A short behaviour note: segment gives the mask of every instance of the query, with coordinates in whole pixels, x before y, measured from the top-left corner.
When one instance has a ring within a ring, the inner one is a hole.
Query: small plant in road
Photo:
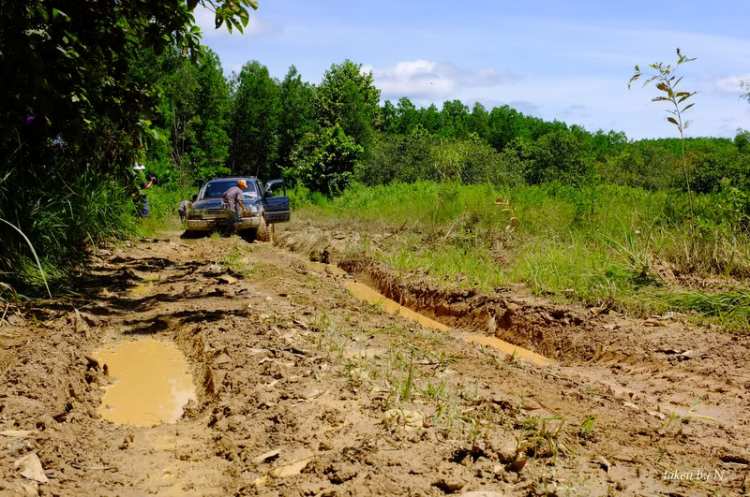
[[[666,111],[670,114],[666,119],[678,128],[681,140],[682,156],[682,168],[685,179],[690,209],[690,217],[691,235],[694,241],[695,236],[694,229],[694,213],[690,180],[686,162],[684,132],[689,126],[691,121],[683,120],[683,113],[693,107],[694,103],[685,103],[697,92],[681,91],[677,89],[684,76],[677,77],[677,71],[682,64],[696,60],[682,54],[680,48],[676,49],[678,60],[676,66],[659,62],[648,65],[653,71],[642,72],[638,65],[635,66],[635,73],[631,78],[628,84],[630,90],[631,84],[643,76],[648,78],[643,85],[644,88],[656,80],[656,88],[663,93],[651,100],[655,102],[664,101],[675,107]]]

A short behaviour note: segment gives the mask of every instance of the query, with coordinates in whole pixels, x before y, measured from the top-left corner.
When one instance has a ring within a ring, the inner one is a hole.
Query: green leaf
[[[62,11],[58,10],[60,9],[53,8],[52,11],[52,16],[53,22],[58,20],[60,17],[66,22],[70,21],[70,17]]]
[[[675,125],[679,127],[679,123],[678,122],[675,118],[671,117],[667,117],[667,120]]]
[[[245,11],[244,9],[240,11],[239,16],[241,22],[243,27],[247,26],[247,25],[249,21],[249,14],[246,9]]]
[[[653,102],[662,101],[669,101],[671,100],[667,97],[660,96],[652,99]]]
[[[636,72],[640,72],[639,66],[637,65],[635,65],[635,70]]]
[[[691,108],[691,107],[695,105],[695,103],[692,103],[683,108],[681,112],[684,112]]]
[[[198,3],[198,0],[187,0],[187,2],[188,10],[192,12],[196,7]]]

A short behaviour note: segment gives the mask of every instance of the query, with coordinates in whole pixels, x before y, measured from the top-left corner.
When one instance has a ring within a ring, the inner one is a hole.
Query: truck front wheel
[[[256,230],[256,239],[260,241],[267,242],[273,242],[273,236],[274,228],[273,224],[268,224],[266,221],[264,216],[262,216],[260,225]]]

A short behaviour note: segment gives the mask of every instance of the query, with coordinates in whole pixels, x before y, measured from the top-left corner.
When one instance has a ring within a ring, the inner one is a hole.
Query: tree
[[[380,111],[379,130],[389,134],[394,134],[398,133],[398,127],[399,121],[396,108],[390,100],[386,100]]]
[[[475,102],[472,111],[467,120],[467,128],[468,132],[477,134],[481,139],[486,139],[488,135],[489,123],[489,114],[484,106],[480,102]]]
[[[683,77],[677,78],[676,73],[681,65],[695,60],[682,55],[680,48],[676,49],[678,60],[675,67],[661,62],[648,65],[655,72],[645,73],[641,71],[638,65],[635,66],[635,73],[631,78],[628,84],[629,90],[632,83],[644,75],[648,78],[643,85],[644,89],[649,83],[656,81],[656,88],[664,94],[651,99],[655,102],[661,101],[669,103],[674,108],[667,111],[670,115],[666,119],[677,127],[680,135],[682,158],[682,166],[688,197],[690,209],[690,224],[692,237],[695,241],[695,225],[692,195],[685,151],[684,130],[689,127],[690,121],[683,121],[683,113],[693,107],[694,103],[687,104],[680,109],[680,105],[697,93],[695,92],[676,90]]]
[[[591,171],[591,162],[590,151],[579,137],[568,131],[556,131],[543,136],[533,144],[530,150],[530,159],[526,173],[526,179],[529,183],[536,184],[557,180],[569,184],[579,184]]]
[[[344,190],[352,179],[355,167],[364,154],[364,149],[345,133],[342,127],[337,124],[328,128],[321,128],[316,132],[307,134],[300,142],[292,155],[292,160],[295,165],[297,178],[306,186],[313,191],[321,192],[331,196],[339,194]]]
[[[419,124],[420,118],[419,113],[413,103],[406,96],[399,99],[397,106],[397,110],[398,122],[397,129],[400,134],[407,135],[412,134]]]
[[[347,60],[340,64],[333,64],[325,74],[323,79],[316,92],[316,113],[319,125],[324,128],[330,128],[339,125],[347,136],[352,138],[357,143],[364,146],[369,142],[374,123],[379,114],[380,90],[375,87],[372,72],[366,74],[362,72],[362,66]]]
[[[435,104],[431,104],[429,107],[420,109],[419,123],[423,129],[430,133],[437,133],[442,126],[442,116]]]
[[[750,152],[750,131],[739,128],[736,132],[736,135],[733,141],[737,149],[741,153],[746,153]]]
[[[196,60],[202,51],[200,30],[192,12],[199,3],[215,10],[216,25],[241,30],[249,20],[248,9],[258,7],[254,0],[196,0],[169,2],[130,0],[79,1],[75,0],[4,0],[0,9],[3,24],[0,30],[0,178],[0,218],[13,222],[58,269],[79,263],[87,244],[115,234],[122,234],[132,220],[127,214],[132,207],[121,185],[129,183],[134,160],[143,158],[143,148],[160,136],[151,126],[151,118],[156,114],[160,96],[156,80],[134,66],[148,54],[159,55],[174,46],[182,57]],[[18,273],[27,247],[20,235],[3,231],[0,235],[0,272]],[[39,199],[48,199],[40,209]]]
[[[463,104],[460,100],[445,101],[441,113],[441,122],[442,126],[440,130],[440,135],[451,137],[464,137],[467,133],[467,129],[468,107]]]
[[[294,166],[291,156],[296,146],[305,134],[314,131],[316,127],[314,101],[315,103],[315,91],[313,86],[308,83],[303,82],[295,66],[291,66],[280,87],[280,107],[278,131],[278,143],[277,158],[280,171],[274,171],[274,173],[288,170]]]
[[[230,110],[229,89],[218,56],[209,49],[199,56],[197,65],[181,58],[179,53],[171,49],[155,59],[148,57],[140,63],[153,64],[153,73],[149,70],[149,76],[161,90],[161,100],[158,114],[152,123],[168,140],[167,148],[158,143],[150,147],[145,163],[152,172],[158,172],[161,181],[179,176],[184,186],[195,178],[206,179],[229,172],[225,164],[228,154],[230,140],[226,130],[228,114]]]
[[[279,111],[279,84],[270,77],[268,69],[257,61],[252,61],[242,67],[240,74],[236,76],[231,131],[231,163],[233,172],[237,174],[250,174],[265,177],[270,175],[275,158]]]
[[[203,56],[197,67],[198,93],[197,97],[199,121],[195,123],[196,145],[191,152],[192,168],[194,177],[206,180],[218,175],[230,173],[230,169],[226,166],[231,140],[227,132],[231,108],[231,102],[229,92],[229,86],[225,78],[219,56],[209,49]]]

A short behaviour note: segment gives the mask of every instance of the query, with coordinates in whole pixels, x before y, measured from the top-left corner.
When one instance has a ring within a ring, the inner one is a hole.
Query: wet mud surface
[[[80,296],[34,303],[0,327],[0,495],[443,495],[482,491],[510,495],[731,495],[744,493],[750,458],[748,340],[693,327],[678,316],[647,322],[602,311],[554,305],[523,294],[444,290],[421,275],[399,275],[379,263],[346,254],[347,236],[291,228],[274,245],[233,239],[181,241],[177,233],[101,252]],[[174,425],[163,419],[153,428],[113,423],[102,416],[103,397],[117,380],[101,351],[145,340],[172,344],[184,356],[195,393]],[[448,328],[433,329],[354,295],[346,287],[357,281]],[[542,368],[517,355],[468,341],[470,337],[494,337],[554,360]],[[33,458],[38,458],[42,471],[32,471]]]

